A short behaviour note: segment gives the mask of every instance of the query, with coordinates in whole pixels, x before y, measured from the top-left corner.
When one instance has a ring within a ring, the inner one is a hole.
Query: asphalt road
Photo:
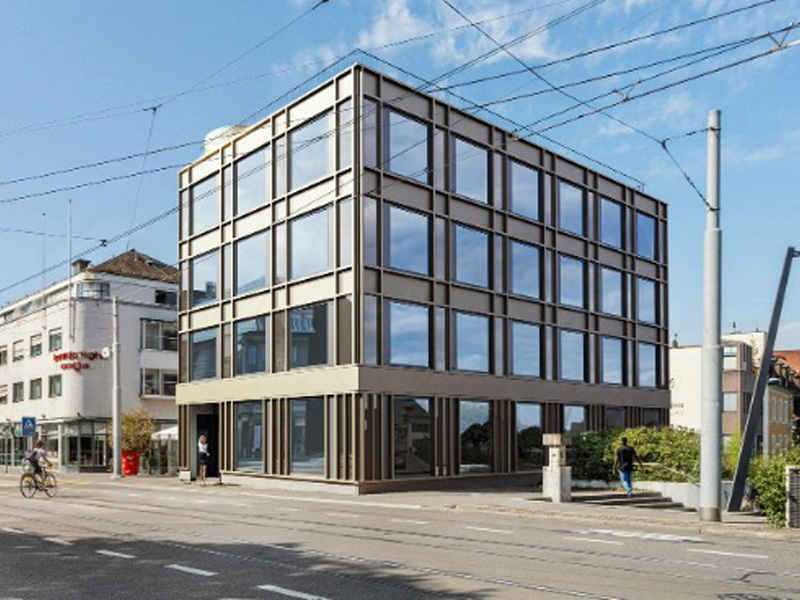
[[[413,600],[420,598],[503,599],[678,600],[687,599],[761,600],[800,599],[800,546],[797,541],[698,534],[681,529],[647,528],[638,523],[564,520],[551,516],[544,520],[505,514],[447,510],[416,503],[414,494],[354,498],[324,494],[271,492],[141,480],[116,483],[101,479],[63,481],[56,499],[23,499],[11,478],[0,481],[0,600],[188,599]]]

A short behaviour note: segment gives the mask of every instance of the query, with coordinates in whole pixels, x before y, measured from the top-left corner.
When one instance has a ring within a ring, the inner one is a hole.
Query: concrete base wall
[[[634,481],[634,488],[637,489],[658,492],[665,496],[669,497],[673,500],[682,504],[687,508],[698,509],[700,502],[700,489],[698,485],[688,483],[672,482]],[[723,511],[727,505],[728,500],[732,486],[732,482],[723,482],[721,490],[722,506]]]

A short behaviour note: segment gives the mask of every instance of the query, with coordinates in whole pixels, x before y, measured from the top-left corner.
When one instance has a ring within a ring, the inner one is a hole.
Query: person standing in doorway
[[[633,481],[634,461],[637,461],[640,467],[643,467],[643,463],[633,447],[629,446],[627,437],[622,437],[621,441],[622,445],[617,450],[614,463],[614,469],[619,471],[622,484],[626,491],[628,497],[632,496],[633,492]]]
[[[198,441],[198,462],[199,468],[198,477],[202,485],[206,486],[206,477],[210,456],[208,449],[208,441],[205,435],[201,435]]]

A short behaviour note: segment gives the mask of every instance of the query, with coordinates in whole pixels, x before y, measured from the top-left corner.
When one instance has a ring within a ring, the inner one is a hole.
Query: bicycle
[[[21,475],[20,480],[20,490],[23,497],[29,499],[34,497],[37,491],[44,491],[49,498],[55,497],[57,490],[57,481],[55,476],[43,468],[41,474],[26,472]]]

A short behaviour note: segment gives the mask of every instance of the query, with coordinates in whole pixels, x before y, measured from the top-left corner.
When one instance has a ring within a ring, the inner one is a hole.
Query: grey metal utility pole
[[[765,395],[771,370],[771,360],[793,259],[800,258],[800,252],[793,247],[788,247],[779,283],[764,350],[762,356],[754,391],[748,411],[736,470],[727,509],[730,512],[739,512],[741,508],[749,466],[756,440],[758,421],[761,417],[766,423],[763,430],[764,434],[764,444],[766,449],[768,442],[768,427],[769,417],[768,410],[764,410],[762,416],[762,406],[767,405]]]
[[[707,176],[707,208],[704,247],[704,315],[702,359],[700,491],[699,516],[701,521],[721,521],[721,399],[722,377],[721,320],[721,245],[722,233],[720,227],[720,153],[721,119],[720,110],[710,110],[708,117]]]
[[[112,478],[116,479],[121,477],[121,460],[122,454],[121,450],[122,440],[121,417],[120,355],[118,298],[115,295],[112,300],[112,328],[113,332],[112,343],[112,352],[113,370],[112,381],[113,391],[112,395],[113,443],[113,471]]]

